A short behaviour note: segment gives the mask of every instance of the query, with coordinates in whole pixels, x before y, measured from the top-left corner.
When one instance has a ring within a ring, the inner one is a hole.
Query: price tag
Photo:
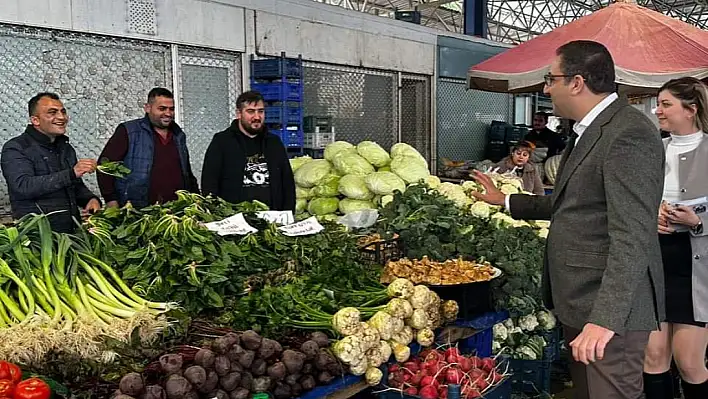
[[[294,236],[302,236],[315,234],[325,229],[317,220],[314,216],[305,220],[285,226],[279,227],[279,229],[284,235],[293,237]]]
[[[257,213],[258,217],[267,221],[271,223],[282,225],[288,225],[294,223],[295,220],[292,211],[262,211]]]
[[[257,232],[257,229],[248,224],[242,213],[240,213],[220,221],[207,223],[204,225],[211,231],[213,231],[222,236],[229,235],[245,235]]]

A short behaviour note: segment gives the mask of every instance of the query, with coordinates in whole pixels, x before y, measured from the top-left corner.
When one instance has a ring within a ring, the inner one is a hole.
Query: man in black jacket
[[[58,96],[53,93],[40,93],[29,100],[28,106],[30,121],[24,133],[6,142],[3,147],[0,162],[3,174],[7,182],[13,217],[20,218],[30,213],[52,213],[49,218],[53,231],[60,232],[73,232],[81,216],[78,207],[82,207],[84,212],[94,212],[100,209],[101,204],[98,198],[83,184],[82,175],[96,171],[96,161],[92,159],[84,159],[78,160],[74,149],[65,134],[69,119],[67,112]]]
[[[290,166],[286,150],[279,137],[268,132],[264,125],[265,115],[265,107],[263,97],[257,92],[249,91],[240,95],[237,100],[237,117],[227,129],[215,135],[206,152],[202,172],[202,190],[205,195],[212,194],[232,203],[257,200],[266,204],[273,210],[295,210],[295,184],[292,170]]]
[[[565,143],[560,135],[547,127],[548,121],[548,115],[543,112],[537,112],[534,116],[533,123],[533,127],[525,137],[524,140],[531,142],[536,145],[537,148],[548,148],[547,158],[563,153],[562,152],[565,147]]]

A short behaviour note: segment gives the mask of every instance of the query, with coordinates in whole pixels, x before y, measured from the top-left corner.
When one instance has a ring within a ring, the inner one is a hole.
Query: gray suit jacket
[[[664,174],[664,150],[660,136],[649,118],[620,99],[615,101],[596,118],[585,131],[570,155],[564,152],[553,194],[548,196],[511,195],[510,210],[515,219],[551,219],[551,226],[547,241],[544,275],[544,299],[548,308],[553,308],[563,324],[580,329],[588,322],[602,326],[620,334],[630,331],[647,331],[656,329],[659,321],[664,320],[664,289],[662,263],[657,231],[659,206],[662,198]]]

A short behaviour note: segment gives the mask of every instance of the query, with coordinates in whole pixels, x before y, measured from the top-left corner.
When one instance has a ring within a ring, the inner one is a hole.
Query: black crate
[[[502,141],[502,142],[495,141],[488,143],[486,150],[486,158],[494,162],[498,162],[505,157],[509,155],[509,147],[507,143]]]
[[[300,59],[278,58],[273,59],[251,60],[251,74],[254,79],[272,80],[286,78],[286,79],[293,78],[298,79],[302,77],[302,62]]]
[[[459,309],[458,318],[463,319],[471,319],[480,315],[494,310],[493,308],[491,292],[491,280],[489,281],[483,281],[464,284],[448,285],[428,285],[429,289],[445,300],[454,300],[458,303]]]
[[[527,129],[525,127],[515,126],[507,126],[505,134],[505,141],[508,143],[514,142],[518,143],[518,142],[522,141],[527,133]]]
[[[305,116],[303,120],[303,127],[305,132],[313,133],[316,132],[332,132],[332,117],[328,116]]]
[[[402,244],[397,238],[377,241],[361,246],[359,249],[362,257],[378,264],[384,266],[390,261],[394,261],[403,258],[404,254]]]
[[[487,142],[498,141],[502,141],[502,142],[506,140],[506,131],[508,124],[504,122],[496,121],[492,121],[488,131]]]

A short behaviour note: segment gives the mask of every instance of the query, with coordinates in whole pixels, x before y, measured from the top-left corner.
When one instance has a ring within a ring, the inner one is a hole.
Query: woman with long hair
[[[708,196],[708,134],[708,88],[699,80],[687,77],[669,81],[660,88],[656,113],[661,129],[670,132],[670,136],[664,139],[666,151],[665,177],[663,199],[659,212],[658,227],[665,276],[666,321],[661,323],[659,331],[652,331],[646,351],[644,369],[645,394],[647,399],[672,399],[674,392],[670,369],[673,356],[681,376],[681,384],[685,399],[708,399],[708,370],[705,363],[706,348],[708,343],[708,230],[702,226],[708,221],[708,214],[692,204],[688,206],[685,202]]]

